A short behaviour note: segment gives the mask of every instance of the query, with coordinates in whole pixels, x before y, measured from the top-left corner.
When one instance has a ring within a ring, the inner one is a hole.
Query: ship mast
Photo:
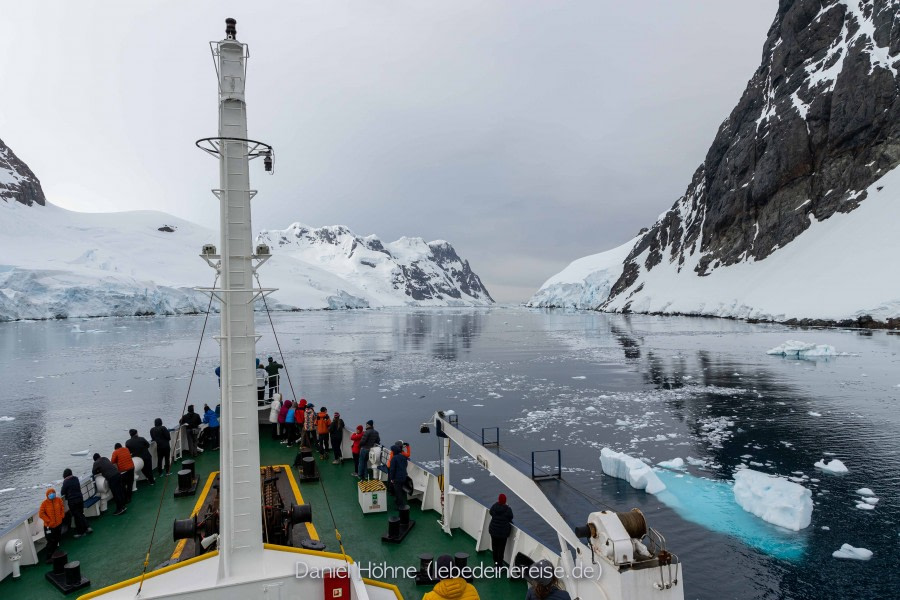
[[[220,520],[219,539],[219,581],[250,576],[259,566],[258,559],[263,550],[262,519],[260,495],[260,465],[256,378],[256,335],[254,327],[254,302],[259,295],[273,290],[253,290],[253,277],[256,270],[268,257],[268,249],[260,246],[255,254],[252,249],[251,200],[257,193],[249,186],[249,160],[263,156],[266,170],[271,172],[272,152],[268,145],[248,139],[245,93],[247,46],[236,39],[236,20],[226,19],[226,39],[210,43],[218,77],[219,136],[198,141],[197,145],[219,159],[220,187],[212,191],[220,203],[220,256],[204,248],[204,258],[219,271],[220,287],[210,291],[221,301],[221,333],[218,337],[221,356],[221,429],[219,495]]]

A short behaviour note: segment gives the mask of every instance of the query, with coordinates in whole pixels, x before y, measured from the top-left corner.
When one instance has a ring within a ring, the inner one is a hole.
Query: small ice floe
[[[628,481],[633,488],[646,490],[649,494],[656,494],[666,489],[666,487],[659,478],[652,468],[642,461],[626,454],[617,452],[605,447],[601,451],[601,463],[603,472],[608,475]]]
[[[674,459],[666,461],[662,461],[657,463],[658,466],[670,469],[683,469],[685,464],[684,460],[679,457],[674,458]]]
[[[83,450],[72,452],[69,454],[72,456],[85,456],[88,454],[89,450],[85,449],[87,450]]]
[[[689,456],[686,459],[687,463],[693,466],[697,466],[700,467],[705,466],[709,463],[704,459],[696,458]]]
[[[869,497],[865,497],[867,498],[863,498],[863,502],[874,506],[875,505],[879,502],[879,498]]]
[[[856,489],[856,493],[862,496],[873,496],[876,494],[869,488],[861,488],[857,490]]]
[[[842,559],[865,560],[871,559],[873,552],[865,548],[857,548],[845,543],[841,547],[841,548],[833,553],[833,557]]]
[[[813,509],[812,494],[810,490],[787,479],[748,469],[734,471],[735,484],[733,490],[735,502],[746,511],[772,524],[795,531],[805,528],[810,524]]]
[[[825,471],[837,474],[846,473],[849,471],[842,461],[838,459],[833,459],[826,463],[824,459],[813,463],[815,467]]]
[[[585,411],[592,412],[596,412],[598,409],[596,407],[592,406],[587,406],[585,409]]]
[[[581,380],[587,379],[586,378],[586,376],[573,376],[572,379]]]
[[[859,502],[855,505],[857,509],[866,510],[874,510],[875,506],[874,505],[863,502]]]
[[[122,392],[123,393],[131,393],[134,391],[131,389],[127,389]]]
[[[821,529],[825,531],[830,531],[830,527],[828,526],[822,526]]]
[[[794,340],[790,340],[765,352],[770,355],[776,355],[799,358],[832,356],[836,356],[835,347],[828,345],[820,345]]]
[[[0,489],[0,494],[10,492],[15,490],[17,488],[7,488],[3,489]]]
[[[466,484],[471,484],[475,482],[475,479],[473,478],[466,478],[461,480],[461,483]]]
[[[821,417],[822,415],[823,414],[814,411],[810,411],[807,413],[811,416],[816,417]]]
[[[5,422],[14,421],[15,419],[15,417],[5,416],[0,416],[0,422]]]

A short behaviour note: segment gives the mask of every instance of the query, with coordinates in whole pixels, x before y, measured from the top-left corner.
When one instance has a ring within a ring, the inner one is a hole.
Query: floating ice
[[[605,474],[628,481],[630,485],[636,489],[642,489],[651,494],[657,494],[666,488],[651,467],[642,461],[626,454],[617,452],[605,447],[601,451],[601,465]]]
[[[818,468],[829,472],[838,474],[841,473],[847,473],[848,469],[843,462],[837,459],[833,459],[827,464],[824,459],[813,464]]]
[[[581,380],[586,379],[586,376],[573,376],[572,379]]]
[[[6,488],[1,490],[0,489],[0,494],[13,491],[17,488]]]
[[[865,510],[874,510],[875,506],[871,504],[863,502],[860,502],[856,504],[856,508],[858,509]]]
[[[863,498],[863,502],[867,503],[868,504],[875,505],[879,502],[879,498],[871,497],[865,497],[867,498]]]
[[[692,457],[688,456],[686,460],[690,465],[695,466],[705,466],[708,464],[706,460]]]
[[[475,482],[475,479],[473,478],[466,478],[461,480],[461,483],[466,484],[471,484]]]
[[[794,340],[790,340],[767,351],[768,355],[776,355],[799,358],[833,356],[836,356],[835,347],[828,345],[820,345]]]
[[[811,411],[808,412],[809,416],[820,417],[822,416],[822,414],[817,412]]]
[[[72,456],[85,456],[87,455],[89,451],[87,450],[80,450],[82,451],[78,451],[72,452],[69,454]]]
[[[813,507],[811,490],[783,478],[748,469],[742,469],[734,473],[735,484],[733,489],[735,500],[743,509],[773,524],[796,531],[805,528],[810,524]]]
[[[679,457],[677,457],[668,461],[662,461],[656,464],[662,467],[672,469],[680,469],[684,467],[684,460]]]
[[[869,488],[861,488],[857,490],[856,489],[856,493],[862,496],[873,496],[876,494]]]
[[[0,416],[0,422],[7,422],[15,420],[15,417],[5,416]]]
[[[857,548],[845,543],[841,547],[841,548],[833,553],[833,557],[838,558],[858,560],[867,560],[871,559],[873,552],[865,548]]]

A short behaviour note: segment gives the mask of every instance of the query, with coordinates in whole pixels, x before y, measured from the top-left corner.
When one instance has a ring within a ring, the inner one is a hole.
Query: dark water
[[[576,524],[595,506],[584,494],[624,510],[639,506],[684,562],[687,598],[897,598],[900,530],[900,336],[879,332],[819,331],[709,319],[666,318],[501,309],[400,310],[279,314],[274,318],[296,393],[342,413],[351,426],[373,417],[384,441],[402,438],[413,443],[414,458],[425,462],[438,457],[435,438],[418,434],[418,425],[436,409],[455,409],[462,425],[479,434],[482,427],[500,427],[503,448],[526,459],[520,467],[530,469],[530,451],[561,449],[565,481],[582,492],[557,482],[543,483],[548,494]],[[85,471],[91,461],[69,453],[85,450],[108,453],[132,426],[146,434],[155,416],[174,424],[184,401],[203,318],[163,318],[0,324],[0,416],[15,420],[0,420],[0,491],[0,518],[0,528],[39,502],[44,484],[57,480],[66,466]],[[815,503],[811,526],[797,533],[784,531],[734,508],[727,482],[741,463],[765,472],[794,477],[812,491]],[[626,482],[601,475],[598,452],[605,446],[656,462],[678,457],[695,461],[684,472],[662,474],[678,501],[632,489]],[[831,344],[847,355],[813,362],[770,357],[764,351],[789,339]],[[216,401],[217,344],[206,338],[190,399],[195,405]],[[451,475],[455,485],[489,502],[501,488],[470,461],[457,461]],[[844,543],[874,551],[869,562],[838,560],[830,555]],[[812,467],[822,457],[842,459],[850,472],[833,476]],[[871,487],[880,501],[872,511],[856,509],[858,488]],[[513,500],[519,524],[541,536],[548,532]],[[259,322],[261,356],[276,353],[275,344],[267,323]],[[538,466],[552,462],[543,454]]]

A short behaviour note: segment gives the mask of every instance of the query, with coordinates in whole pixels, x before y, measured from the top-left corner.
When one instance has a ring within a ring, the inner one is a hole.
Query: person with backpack
[[[321,461],[326,459],[329,447],[329,430],[331,423],[331,419],[325,406],[322,406],[319,412],[316,416],[317,447]]]
[[[345,426],[339,412],[335,411],[334,416],[329,427],[330,442],[333,452],[334,459],[331,464],[341,464],[342,460],[342,447],[343,431]]]

